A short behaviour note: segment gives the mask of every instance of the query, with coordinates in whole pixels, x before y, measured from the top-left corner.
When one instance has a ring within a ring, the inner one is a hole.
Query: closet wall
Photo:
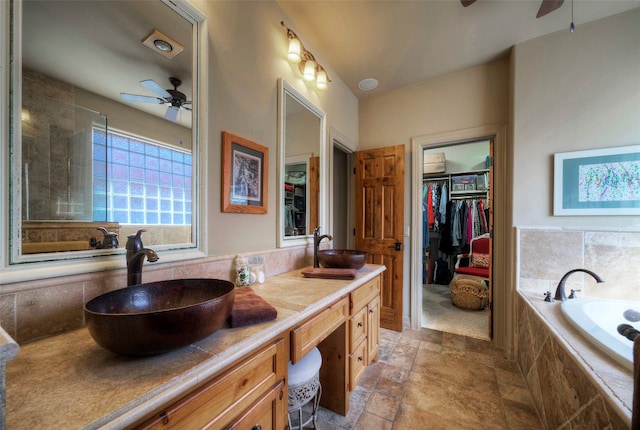
[[[448,272],[449,276],[453,273],[456,256],[460,253],[467,252],[470,239],[488,232],[490,228],[489,222],[490,194],[490,179],[487,162],[490,152],[490,140],[462,143],[424,150],[424,162],[431,161],[440,162],[438,154],[444,154],[444,165],[426,165],[423,179],[423,283],[428,284],[435,283],[448,284],[449,279],[443,275]],[[447,267],[445,271],[440,270],[442,266]]]

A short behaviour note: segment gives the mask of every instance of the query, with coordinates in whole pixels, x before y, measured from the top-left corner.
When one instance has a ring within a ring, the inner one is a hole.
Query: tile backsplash
[[[640,301],[640,232],[588,231],[547,230],[539,229],[523,229],[519,231],[520,272],[519,277],[519,290],[538,292],[542,295],[547,291],[554,293],[558,283],[564,274],[571,269],[582,268],[592,270],[603,278],[605,282],[598,285],[589,275],[578,272],[569,277],[566,284],[568,296],[570,289],[581,290],[577,295]]]
[[[44,279],[9,285],[14,293],[0,294],[0,325],[12,338],[21,343],[78,328],[84,325],[83,305],[90,299],[104,293],[117,289],[126,287],[126,269],[119,269],[107,271],[97,271],[93,273]],[[145,263],[143,273],[143,282],[149,282],[172,279],[201,277],[224,279],[232,281],[235,255],[229,255],[167,263],[158,262],[151,264]],[[312,250],[305,248],[288,248],[271,250],[247,255],[260,255],[263,259],[267,277],[303,267],[312,264]]]

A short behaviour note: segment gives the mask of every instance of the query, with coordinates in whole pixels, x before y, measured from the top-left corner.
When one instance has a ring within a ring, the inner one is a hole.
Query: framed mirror
[[[10,264],[121,253],[128,235],[146,227],[144,242],[159,249],[187,249],[197,247],[198,175],[198,141],[202,126],[201,94],[203,25],[205,17],[183,0],[122,1],[100,0],[85,2],[70,0],[10,0],[13,19],[11,87],[10,182]],[[118,234],[119,247],[104,232]]]
[[[287,82],[281,79],[279,83],[279,92],[278,191],[279,213],[278,220],[278,243],[280,247],[303,244],[313,237],[313,229],[318,226],[326,226],[325,207],[326,179],[326,153],[325,113],[304,97]]]

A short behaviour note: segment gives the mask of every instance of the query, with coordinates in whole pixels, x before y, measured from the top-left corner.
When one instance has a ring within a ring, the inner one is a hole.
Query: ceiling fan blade
[[[124,93],[120,93],[121,99],[124,101],[138,103],[145,103],[162,104],[166,103],[166,100],[157,97],[141,95],[132,94]]]
[[[535,18],[540,18],[561,7],[564,1],[565,0],[542,0],[542,2]]]
[[[165,114],[165,118],[170,121],[175,122],[177,119],[179,108],[174,106],[169,106]]]
[[[461,4],[465,7],[469,6],[475,2],[477,0],[461,0]]]
[[[153,80],[149,79],[150,80],[146,80],[140,81],[140,84],[157,94],[162,97],[170,100],[172,97],[170,93],[159,85],[158,83]]]

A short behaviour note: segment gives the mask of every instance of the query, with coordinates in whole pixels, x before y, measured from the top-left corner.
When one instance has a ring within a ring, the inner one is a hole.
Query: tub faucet
[[[555,294],[555,300],[565,301],[567,298],[565,292],[565,284],[568,277],[575,272],[584,272],[592,276],[598,283],[605,282],[600,276],[593,272],[587,269],[583,269],[574,269],[567,272],[561,279],[557,287]]]
[[[320,267],[319,263],[318,254],[319,246],[321,241],[326,238],[329,240],[333,240],[332,236],[328,234],[322,235],[320,237],[319,232],[320,228],[319,226],[314,229],[314,262],[313,267],[316,268]]]
[[[147,230],[145,229],[139,229],[135,235],[129,235],[126,245],[127,278],[127,287],[141,283],[142,268],[145,255],[149,262],[154,262],[160,259],[154,250],[148,248],[144,248],[141,237],[141,234]]]

